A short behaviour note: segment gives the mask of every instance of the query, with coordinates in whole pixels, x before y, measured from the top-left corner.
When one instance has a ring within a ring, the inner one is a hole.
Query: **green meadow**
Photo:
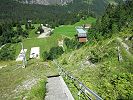
[[[40,57],[41,55],[44,51],[48,51],[51,47],[54,47],[58,45],[58,40],[62,39],[66,37],[73,38],[76,33],[76,29],[75,28],[76,26],[80,26],[84,24],[90,24],[95,23],[96,19],[91,17],[90,17],[85,20],[81,20],[73,25],[62,25],[60,26],[55,28],[52,35],[50,37],[44,38],[37,38],[39,35],[35,33],[40,24],[34,24],[35,29],[29,30],[28,29],[29,37],[30,38],[24,39],[23,40],[24,48],[27,49],[28,49],[26,55],[28,60],[30,53],[30,49],[33,47],[40,47]],[[16,43],[18,44],[15,44],[16,48],[16,58],[20,52],[21,48],[21,44],[20,43]],[[22,26],[22,27],[25,31],[25,26],[23,25]]]

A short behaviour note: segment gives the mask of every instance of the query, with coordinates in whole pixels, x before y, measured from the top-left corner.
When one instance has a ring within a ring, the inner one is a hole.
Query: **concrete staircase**
[[[48,83],[46,84],[47,92],[45,99],[46,100],[74,100],[74,99],[68,88],[63,79],[61,76],[57,76],[59,77],[52,77],[48,78]]]

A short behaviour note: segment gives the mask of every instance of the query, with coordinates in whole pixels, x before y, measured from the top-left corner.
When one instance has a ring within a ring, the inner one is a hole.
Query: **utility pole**
[[[26,57],[23,45],[23,43],[21,43],[22,49],[23,60],[22,61],[23,63],[22,66],[23,64],[22,68],[25,68],[27,63]]]

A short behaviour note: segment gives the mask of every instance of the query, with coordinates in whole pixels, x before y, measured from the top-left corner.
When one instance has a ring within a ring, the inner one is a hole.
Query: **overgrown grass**
[[[52,75],[57,75],[57,71],[56,67],[52,66],[51,63],[52,62],[42,62],[38,60],[29,60],[28,63],[27,67],[23,69],[22,66],[19,65],[22,63],[11,62],[13,61],[6,63],[8,62],[2,62],[2,65],[6,65],[7,63],[7,66],[1,69],[0,70],[0,92],[1,90],[0,96],[0,100],[20,100],[26,98],[29,100],[43,100],[46,91],[45,86],[47,80],[47,76]],[[28,88],[31,86],[31,89]]]
[[[30,93],[28,94],[29,96],[30,97],[26,99],[29,100],[43,100],[45,98],[46,90],[46,86],[45,88],[46,84],[46,79],[44,80],[39,81],[37,85],[31,89]]]
[[[133,76],[131,69],[132,71],[133,61],[133,60],[122,48],[120,49],[123,57],[124,57],[123,61],[121,62],[118,61],[118,54],[117,47],[118,45],[121,46],[117,43],[115,35],[112,38],[101,41],[92,45],[87,44],[78,50],[75,50],[69,53],[62,55],[58,60],[62,67],[66,69],[65,70],[71,73],[87,86],[89,88],[95,92],[99,95],[104,99],[108,99],[112,100],[120,98],[123,99],[132,98],[132,89],[131,91],[132,85],[132,74]],[[91,60],[88,60],[91,58],[97,58],[98,60],[99,61],[92,64]],[[71,86],[69,87],[71,91],[75,91],[75,87]],[[87,61],[91,62],[87,64],[86,63]]]

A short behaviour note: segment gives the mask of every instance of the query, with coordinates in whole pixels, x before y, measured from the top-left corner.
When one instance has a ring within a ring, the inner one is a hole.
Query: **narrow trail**
[[[131,55],[130,50],[129,52],[129,47],[126,43],[122,42],[122,39],[118,37],[117,39],[122,45],[125,49],[128,54]]]
[[[47,92],[45,98],[45,100],[74,100],[73,96],[72,95],[64,81],[62,77],[60,76],[56,77],[54,77],[48,78],[48,83],[46,84]]]
[[[42,30],[43,28],[44,32],[38,36],[38,38],[44,38],[49,37],[50,34],[52,30],[53,32],[53,29],[43,26],[42,25]]]

